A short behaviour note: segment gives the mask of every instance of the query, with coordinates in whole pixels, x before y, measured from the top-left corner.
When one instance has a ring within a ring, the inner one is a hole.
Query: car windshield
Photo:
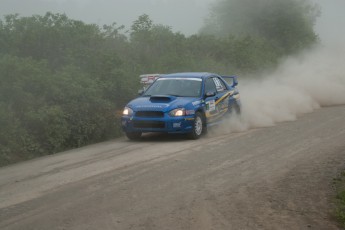
[[[160,78],[145,92],[143,96],[164,95],[171,95],[179,97],[200,97],[201,93],[202,79],[198,78]]]

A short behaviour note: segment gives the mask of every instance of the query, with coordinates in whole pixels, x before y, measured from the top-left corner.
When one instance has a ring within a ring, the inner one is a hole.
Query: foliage
[[[339,221],[343,228],[345,228],[345,172],[343,172],[340,177],[336,178],[336,183],[335,183],[337,190],[337,197],[336,195],[337,203],[337,209],[336,214]]]
[[[205,26],[202,30],[202,33],[211,34],[216,34],[221,36],[236,35],[258,37],[268,41],[283,54],[292,53],[296,52],[313,44],[318,39],[313,29],[316,19],[320,13],[318,7],[307,0],[221,0],[213,8],[212,13]]]
[[[280,57],[286,54],[283,49],[279,49],[264,37],[247,35],[234,36],[230,35],[220,37],[212,35],[198,34],[187,37],[180,33],[176,33],[168,26],[154,24],[148,15],[142,15],[134,22],[129,31],[115,23],[101,27],[69,19],[65,14],[55,14],[48,12],[43,16],[19,17],[19,15],[7,15],[0,23],[0,166],[15,162],[61,151],[109,139],[121,135],[119,119],[123,105],[136,95],[139,85],[138,75],[145,73],[164,73],[185,71],[216,72],[226,74],[252,72],[275,65]]]

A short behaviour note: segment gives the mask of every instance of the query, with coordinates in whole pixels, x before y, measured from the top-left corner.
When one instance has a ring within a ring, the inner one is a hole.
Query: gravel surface
[[[146,135],[141,142],[131,142],[124,138],[58,154],[6,167],[0,169],[0,229],[50,230],[75,229],[79,230],[92,229],[137,229],[170,230],[189,229],[201,230],[258,229],[340,229],[332,216],[334,191],[332,187],[332,181],[345,166],[345,106],[321,108],[312,113],[301,116],[297,121],[280,123],[273,127],[249,130],[245,132],[225,134],[216,134],[217,126],[206,136],[196,141],[187,140],[181,135]]]

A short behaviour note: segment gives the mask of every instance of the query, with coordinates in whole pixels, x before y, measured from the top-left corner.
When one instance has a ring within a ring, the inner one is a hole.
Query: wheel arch
[[[201,107],[199,108],[195,111],[195,113],[199,113],[202,115],[203,123],[203,124],[206,128],[207,124],[207,121],[206,114],[205,110]]]

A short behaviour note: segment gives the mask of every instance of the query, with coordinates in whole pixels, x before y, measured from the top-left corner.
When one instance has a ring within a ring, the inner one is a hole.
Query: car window
[[[214,81],[213,78],[207,78],[205,82],[205,90],[206,94],[208,92],[217,92],[217,89]]]
[[[171,95],[179,97],[200,97],[201,91],[201,85],[202,81],[201,79],[193,78],[161,78],[156,81],[151,86],[144,94],[143,96],[162,95]]]
[[[227,89],[223,81],[218,78],[219,77],[214,77],[213,80],[216,86],[217,91],[220,92],[221,92]]]

